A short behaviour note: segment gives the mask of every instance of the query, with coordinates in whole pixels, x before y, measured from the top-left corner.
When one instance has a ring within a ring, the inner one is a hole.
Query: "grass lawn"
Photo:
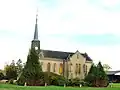
[[[46,86],[48,87],[39,86],[41,87],[37,86],[39,87],[32,86],[34,87],[30,86],[21,86],[6,84],[0,84],[0,90],[120,90],[120,84],[113,84],[113,87],[102,88],[98,88],[84,87],[79,88],[77,87],[64,87],[52,86]]]

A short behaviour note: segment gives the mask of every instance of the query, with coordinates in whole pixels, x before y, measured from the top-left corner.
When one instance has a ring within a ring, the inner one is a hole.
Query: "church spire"
[[[38,19],[38,14],[36,14],[36,22],[35,26],[34,37],[31,44],[31,48],[35,49],[39,55],[40,52],[40,42],[38,38],[38,27],[37,23]]]
[[[38,40],[38,27],[37,23],[38,19],[38,14],[36,14],[36,20],[35,29],[34,36],[34,40]]]

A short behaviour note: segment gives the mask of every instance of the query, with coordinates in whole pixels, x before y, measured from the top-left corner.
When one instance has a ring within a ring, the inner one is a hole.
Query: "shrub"
[[[44,86],[46,82],[48,85],[62,86],[63,86],[65,82],[65,78],[63,76],[55,74],[56,73],[53,73],[49,72],[51,73],[45,72],[43,72],[43,79],[37,80],[29,80],[28,82],[28,86]],[[25,77],[21,74],[20,78],[17,80],[17,84],[23,86],[24,86],[25,82]],[[30,83],[31,82],[33,83]],[[35,85],[35,83],[36,83],[36,84]]]
[[[63,86],[66,82],[65,78],[63,76],[50,72],[51,73],[48,72],[44,72],[44,79],[47,84],[50,85]]]
[[[72,80],[72,82],[73,86],[79,86],[80,84],[80,79],[76,78]]]
[[[27,82],[27,86],[43,86],[44,84],[44,80],[42,79],[38,79],[40,80],[30,80]]]
[[[44,86],[44,82],[45,84],[44,79],[40,79],[38,80],[31,80],[27,81],[27,85],[30,86]],[[21,76],[16,82],[17,85],[24,86],[25,82],[26,82],[24,76],[22,74]]]
[[[86,83],[78,78],[73,78],[75,79],[69,79],[67,83],[68,86],[80,86],[81,83],[82,86],[86,86]]]
[[[72,85],[72,81],[73,80],[69,79],[67,81],[67,86],[72,86],[73,84]]]

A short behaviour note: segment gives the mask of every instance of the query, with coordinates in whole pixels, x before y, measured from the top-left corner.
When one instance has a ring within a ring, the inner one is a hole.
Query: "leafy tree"
[[[108,70],[113,69],[107,64],[103,64],[103,67],[105,71],[110,71]]]
[[[40,85],[41,81],[42,80],[44,76],[43,77],[42,69],[41,65],[39,61],[39,56],[35,50],[36,49],[31,49],[27,57],[27,61],[25,65],[21,75],[18,81],[22,78],[25,80],[23,81],[27,83],[27,85],[32,86]]]
[[[19,59],[16,64],[17,66],[16,65],[17,69],[17,74],[19,75],[21,72],[23,68],[22,60],[20,59]]]
[[[13,61],[10,65],[6,65],[5,68],[6,78],[10,80],[11,79],[17,79],[17,69],[15,65],[14,63],[13,65]]]
[[[0,80],[4,79],[4,75],[1,71],[0,74]]]

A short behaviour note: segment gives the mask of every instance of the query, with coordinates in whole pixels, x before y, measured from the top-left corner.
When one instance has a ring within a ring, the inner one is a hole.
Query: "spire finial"
[[[36,23],[37,25],[38,17],[38,9],[37,7],[36,18]]]

